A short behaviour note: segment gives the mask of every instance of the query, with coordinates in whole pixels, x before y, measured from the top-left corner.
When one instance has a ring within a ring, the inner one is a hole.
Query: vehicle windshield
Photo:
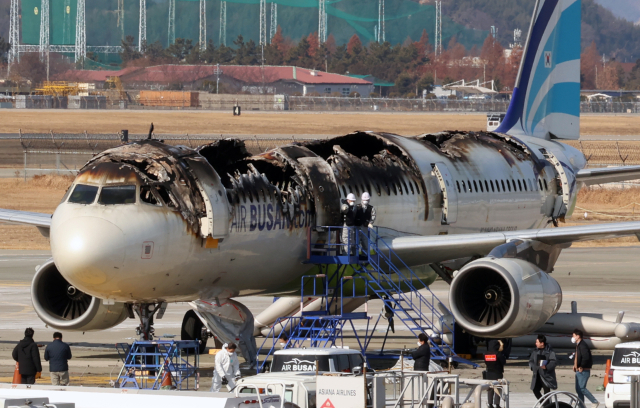
[[[640,350],[636,349],[628,348],[616,348],[614,351],[611,366],[621,367],[640,368]]]
[[[132,204],[136,202],[136,185],[126,185],[124,186],[111,186],[102,188],[98,202],[103,205]]]
[[[98,189],[98,187],[96,186],[80,184],[77,184],[70,195],[68,202],[72,203],[83,204],[90,204],[94,202]]]

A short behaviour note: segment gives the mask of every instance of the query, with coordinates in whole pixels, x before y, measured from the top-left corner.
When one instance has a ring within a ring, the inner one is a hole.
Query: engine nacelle
[[[93,297],[79,290],[67,282],[55,266],[53,259],[50,259],[37,270],[31,285],[32,302],[36,312],[42,321],[50,327],[60,330],[83,331],[105,330],[121,323],[129,316],[124,303],[116,303],[112,305],[105,305],[103,300]]]
[[[523,260],[511,258],[484,258],[472,262],[463,267],[456,275],[451,284],[449,296],[451,309],[456,321],[468,332],[479,337],[514,337],[528,334],[540,328],[560,308],[562,301],[562,294],[560,286],[556,280],[533,264]]]

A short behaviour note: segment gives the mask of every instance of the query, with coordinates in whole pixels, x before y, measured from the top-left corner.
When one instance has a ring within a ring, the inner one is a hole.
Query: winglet
[[[506,116],[496,132],[517,136],[526,135],[549,139],[578,139],[580,118],[580,51],[581,29],[581,0],[537,0],[511,101]]]

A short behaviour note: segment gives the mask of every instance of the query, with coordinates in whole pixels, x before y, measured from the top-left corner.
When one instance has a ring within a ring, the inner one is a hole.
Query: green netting
[[[70,45],[75,44],[75,30],[77,10],[77,0],[50,0],[50,43],[57,45]]]
[[[24,44],[39,44],[40,34],[40,21],[41,17],[40,12],[41,4],[41,0],[22,0],[21,6],[22,8],[21,18],[22,24],[22,37],[21,42]]]

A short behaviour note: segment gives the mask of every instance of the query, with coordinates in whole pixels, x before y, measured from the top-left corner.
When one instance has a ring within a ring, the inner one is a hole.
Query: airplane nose
[[[108,279],[122,270],[126,253],[126,244],[124,232],[113,223],[99,217],[77,217],[66,220],[51,231],[51,243],[52,253],[56,266],[62,275],[73,285],[85,292],[91,293],[97,286],[106,283]]]

